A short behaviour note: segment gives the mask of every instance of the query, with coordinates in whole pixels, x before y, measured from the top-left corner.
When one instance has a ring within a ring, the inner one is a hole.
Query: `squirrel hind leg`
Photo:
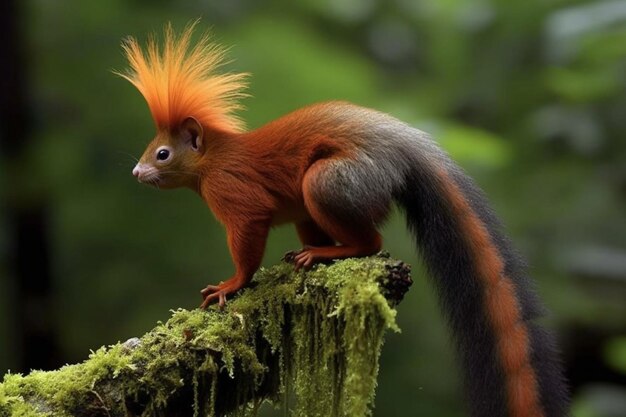
[[[295,223],[295,226],[298,237],[303,246],[302,249],[288,251],[283,257],[282,260],[287,262],[294,263],[296,257],[304,251],[319,247],[335,246],[336,242],[327,234],[312,220],[307,220]]]
[[[325,246],[306,246],[300,251],[292,255],[293,262],[295,263],[296,269],[305,268],[309,268],[315,264],[343,258],[368,256],[379,252],[382,246],[382,239],[373,224],[363,226],[359,228],[355,228],[350,224],[345,224],[335,220],[331,217],[326,217],[319,212],[315,211],[314,219],[321,224],[319,227],[340,244],[336,245],[331,239],[332,244]]]
[[[330,238],[327,245],[306,248],[293,257],[297,268],[309,267],[316,263],[343,258],[368,256],[376,253],[382,248],[382,239],[376,228],[376,221],[363,213],[371,213],[372,206],[363,201],[362,211],[355,207],[349,210],[354,204],[353,196],[347,195],[351,190],[342,189],[341,184],[333,183],[333,189],[324,188],[333,182],[333,175],[332,168],[318,163],[306,173],[303,183],[303,195],[305,205],[312,219],[312,225],[308,224],[309,231],[317,229],[322,232],[305,237],[317,237],[326,236]],[[384,208],[381,211],[381,221],[389,210]],[[338,241],[338,245],[333,244]]]

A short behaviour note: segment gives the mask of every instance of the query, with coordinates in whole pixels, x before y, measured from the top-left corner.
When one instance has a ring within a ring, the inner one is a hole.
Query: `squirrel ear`
[[[195,118],[190,116],[186,118],[183,122],[181,126],[181,134],[184,141],[190,145],[193,150],[197,152],[201,152],[203,148],[203,129],[201,124]]]

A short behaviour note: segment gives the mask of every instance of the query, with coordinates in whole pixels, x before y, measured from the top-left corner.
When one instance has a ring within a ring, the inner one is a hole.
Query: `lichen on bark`
[[[343,260],[330,265],[319,265],[310,271],[295,272],[292,265],[284,263],[258,271],[250,287],[228,303],[223,311],[213,307],[206,311],[177,309],[166,323],[160,323],[142,337],[95,350],[82,364],[65,366],[55,371],[34,371],[27,375],[7,374],[0,386],[0,416],[233,416],[250,417],[255,415],[261,403],[266,402],[282,407],[293,417],[366,416],[371,414],[378,370],[379,357],[386,329],[398,330],[393,305],[399,301],[411,282],[407,265],[382,255],[368,258]]]

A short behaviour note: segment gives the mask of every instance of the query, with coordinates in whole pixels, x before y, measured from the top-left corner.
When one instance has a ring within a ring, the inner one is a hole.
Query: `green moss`
[[[34,371],[27,376],[8,374],[0,386],[0,416],[70,416],[183,415],[206,416],[221,415],[254,416],[261,401],[280,403],[294,416],[369,416],[375,390],[379,357],[385,329],[399,330],[395,323],[395,312],[382,294],[378,283],[386,276],[386,266],[394,261],[379,257],[339,261],[329,266],[321,265],[308,272],[295,273],[289,263],[258,271],[251,287],[229,303],[224,311],[176,310],[166,323],[161,323],[141,338],[96,350],[85,362],[50,372]],[[294,404],[288,404],[287,398],[295,398]]]

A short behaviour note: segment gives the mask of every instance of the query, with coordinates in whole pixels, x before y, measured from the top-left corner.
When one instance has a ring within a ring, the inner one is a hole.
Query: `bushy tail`
[[[404,186],[397,196],[398,203],[405,210],[408,226],[413,233],[428,270],[436,284],[443,310],[452,329],[465,375],[467,397],[472,417],[562,417],[568,414],[568,397],[558,356],[550,336],[531,320],[540,315],[542,309],[524,272],[524,266],[506,238],[501,234],[499,223],[487,205],[484,196],[464,173],[446,162],[439,168],[416,168],[408,175]]]

